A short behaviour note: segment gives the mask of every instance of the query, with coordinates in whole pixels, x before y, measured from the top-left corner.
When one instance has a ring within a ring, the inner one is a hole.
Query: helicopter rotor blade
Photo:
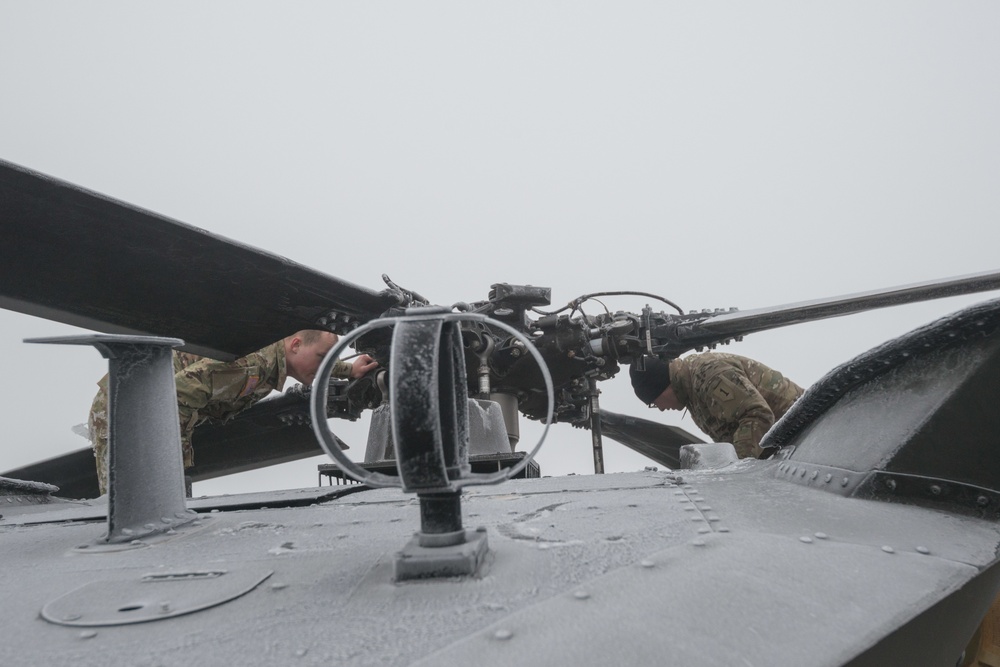
[[[730,338],[781,327],[851,314],[879,308],[1000,289],[1000,270],[905,285],[853,294],[743,311],[735,310],[678,323],[673,336],[688,349],[718,342]]]
[[[602,435],[609,437],[660,464],[672,469],[678,469],[680,465],[680,449],[683,445],[703,443],[704,441],[678,427],[659,423],[627,415],[600,410]]]
[[[56,495],[65,498],[94,498],[100,495],[93,448],[86,447],[25,466],[0,473],[0,477],[50,484],[60,488]]]
[[[195,429],[193,439],[196,454],[194,466],[186,470],[186,474],[195,482],[317,456],[326,455],[317,440],[308,418],[308,402],[300,395],[287,392],[279,396],[274,396],[260,402],[225,423],[208,422]],[[349,446],[335,435],[333,436],[343,450]]]
[[[287,393],[260,402],[224,424],[208,422],[195,429],[193,440],[197,452],[195,465],[184,471],[193,483],[324,454],[308,422],[308,403],[299,394]],[[100,495],[93,451],[89,446],[42,461],[1,473],[0,477],[44,483],[59,487],[58,496],[66,498],[93,498]],[[344,442],[336,438],[343,450],[349,448]]]
[[[377,316],[399,301],[392,291],[375,292],[287,260],[28,169],[0,159],[0,235],[12,249],[0,265],[0,307],[102,332],[173,336],[186,340],[186,350],[221,359],[232,359],[258,349],[302,328],[327,328],[338,332]]]

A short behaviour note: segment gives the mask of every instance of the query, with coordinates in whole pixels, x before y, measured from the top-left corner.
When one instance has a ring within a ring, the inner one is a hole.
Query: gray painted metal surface
[[[98,627],[150,622],[192,613],[228,602],[251,591],[272,574],[272,570],[261,568],[243,568],[233,571],[218,567],[210,569],[184,569],[167,572],[153,572],[130,579],[113,579],[91,582],[45,605],[41,612],[42,618],[52,623],[74,627]]]
[[[473,655],[482,664],[581,664],[836,665],[848,663],[913,618],[969,587],[996,558],[1000,532],[992,521],[913,506],[838,496],[784,481],[774,475],[779,462],[746,461],[715,471],[653,472],[511,481],[499,487],[475,487],[464,495],[468,524],[485,527],[492,549],[480,577],[396,583],[392,571],[393,554],[403,546],[418,522],[419,506],[394,489],[368,490],[306,507],[262,509],[270,494],[257,496],[258,509],[203,514],[198,531],[129,551],[84,554],[74,547],[92,541],[103,529],[98,521],[0,527],[6,555],[1,588],[21,603],[3,608],[7,640],[0,646],[2,664],[304,664],[459,664]],[[149,574],[220,569],[234,573],[274,571],[268,580],[240,597],[191,613],[147,622],[82,630],[41,620],[39,611],[85,585],[125,587]],[[959,624],[970,637],[996,587],[987,581],[979,603],[968,608]],[[963,640],[959,631],[935,638],[943,654],[958,658]],[[951,664],[930,659],[905,664]]]

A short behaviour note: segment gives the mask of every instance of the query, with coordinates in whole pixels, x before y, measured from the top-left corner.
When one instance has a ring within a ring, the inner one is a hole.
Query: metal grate
[[[525,451],[506,454],[502,453],[470,456],[469,461],[473,472],[478,473],[496,472],[506,468],[512,467],[520,462],[526,455]],[[325,476],[327,485],[358,484],[355,480],[345,475],[338,465],[331,463],[318,465],[319,486],[323,485]],[[358,463],[359,466],[369,471],[382,473],[388,475],[398,475],[395,459],[370,463]],[[540,467],[536,461],[530,461],[526,467],[513,478],[540,478]]]

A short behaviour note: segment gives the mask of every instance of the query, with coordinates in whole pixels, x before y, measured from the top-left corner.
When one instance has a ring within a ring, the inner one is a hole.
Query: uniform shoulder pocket
[[[253,392],[259,382],[259,372],[256,366],[245,368],[216,370],[212,372],[212,399],[217,400],[222,400],[238,398],[246,396]]]

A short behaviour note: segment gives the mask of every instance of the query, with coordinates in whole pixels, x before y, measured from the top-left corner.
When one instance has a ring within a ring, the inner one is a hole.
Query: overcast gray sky
[[[659,293],[686,308],[755,308],[1000,268],[1000,4],[993,2],[492,2],[63,2],[4,0],[0,8],[0,157],[378,290],[382,273],[441,304],[484,299],[495,281],[550,286],[555,305],[601,289]],[[87,446],[70,428],[84,421],[106,360],[86,348],[24,345],[23,338],[81,332],[40,319],[0,311],[5,380],[0,389],[5,424],[0,471]],[[876,344],[993,294],[955,298],[761,333],[726,349],[760,359],[804,385]],[[315,485],[319,458],[196,485],[196,494]],[[555,426],[539,457],[543,474],[592,473],[588,432]],[[633,398],[626,374],[602,385],[602,406],[698,431],[687,416],[650,412]],[[608,471],[638,470],[651,462],[610,441],[605,444]],[[365,423],[336,428],[358,459],[364,455]],[[608,299],[610,308],[640,311],[648,299]],[[525,445],[539,430],[521,420]],[[17,252],[2,239],[0,253]]]

